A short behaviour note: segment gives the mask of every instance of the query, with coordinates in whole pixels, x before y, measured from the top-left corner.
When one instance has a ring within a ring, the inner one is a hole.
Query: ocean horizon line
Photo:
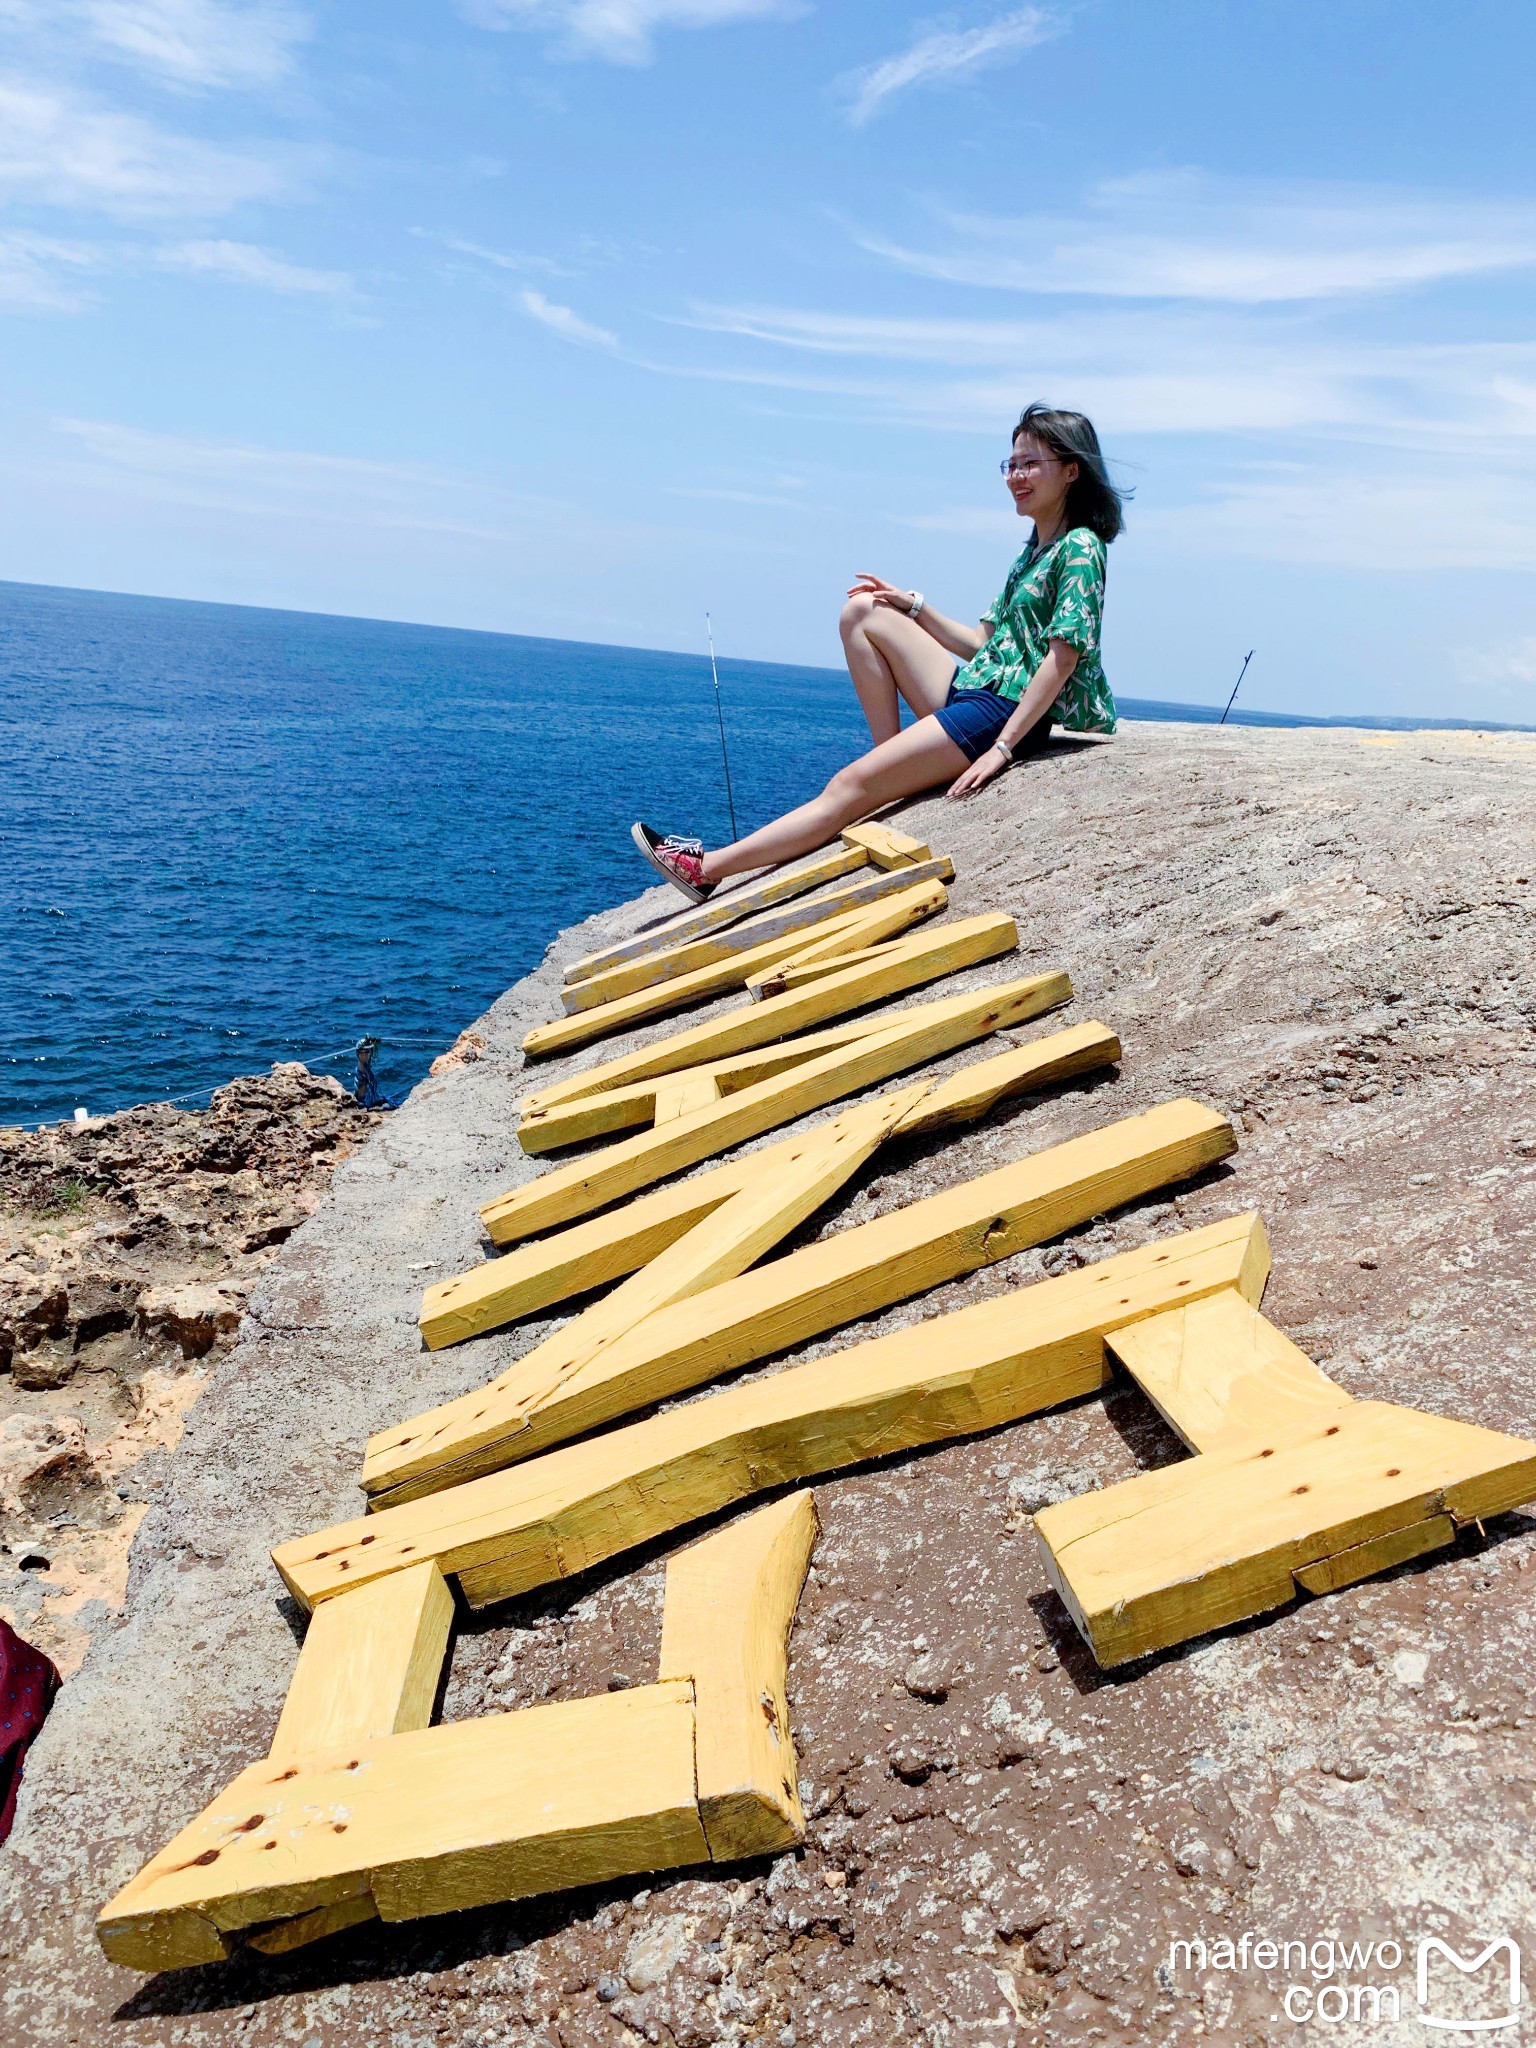
[[[265,619],[323,620],[360,626],[512,642],[525,646],[638,654],[699,663],[707,669],[710,656],[696,650],[530,634],[393,617],[181,597],[87,586],[57,585],[0,578],[0,589],[201,609],[216,612],[250,613]],[[1116,706],[1125,721],[1210,724],[1223,723],[1253,727],[1304,728],[1314,727],[1393,731],[1536,732],[1536,725],[1468,719],[1418,717],[1363,713],[1327,715],[1243,707],[1224,712],[1218,703],[1133,697],[1116,693]],[[808,676],[842,677],[842,671],[832,666],[720,654],[721,669],[798,671]]]

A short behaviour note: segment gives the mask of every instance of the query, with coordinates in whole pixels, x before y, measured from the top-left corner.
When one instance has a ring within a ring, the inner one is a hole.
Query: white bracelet
[[[1015,758],[1012,748],[1000,738],[994,741],[993,746],[1002,753],[1006,762],[1011,764]]]
[[[912,596],[912,601],[909,607],[908,616],[913,619],[917,619],[924,607],[924,597],[921,592],[913,591]]]

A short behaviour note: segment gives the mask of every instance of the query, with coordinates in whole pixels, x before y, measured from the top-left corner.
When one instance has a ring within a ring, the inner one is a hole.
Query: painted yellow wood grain
[[[845,846],[855,850],[862,849],[876,866],[887,869],[894,869],[930,858],[930,849],[922,842],[892,826],[874,821],[868,821],[845,829],[841,835]]]
[[[579,962],[565,974],[564,1007],[575,1007],[568,998],[601,986],[602,994],[590,999],[604,1001],[742,954],[760,944],[798,931],[808,939],[830,919],[866,908],[926,880],[947,882],[953,878],[953,864],[946,859],[929,860],[888,872],[865,872],[820,896],[802,896],[723,929],[669,945],[655,946],[598,969]]]
[[[866,850],[840,845],[798,865],[776,869],[759,878],[722,891],[701,906],[658,920],[640,933],[580,958],[566,971],[566,981],[578,981],[623,962],[670,949],[695,938],[726,929],[774,905],[835,882],[870,863]]]
[[[1287,1603],[1295,1597],[1298,1573],[1447,1515],[1457,1523],[1510,1508],[1536,1497],[1536,1442],[1380,1402],[1357,1401],[1269,1431],[1227,1437],[1196,1457],[1041,1510],[1035,1524],[1053,1583],[1100,1664],[1112,1666]]]
[[[1233,1292],[1172,1313],[1115,1335],[1111,1349],[1191,1450],[1206,1451],[1230,1436],[1281,1427],[1348,1404],[1352,1398],[1252,1305]]]
[[[898,1025],[868,1035],[656,1128],[554,1169],[482,1207],[480,1214],[493,1243],[503,1244],[564,1224],[726,1149],[928,1059],[975,1034],[946,1022],[939,1025]],[[994,944],[996,935],[983,932],[970,935],[972,947]]]
[[[98,1916],[98,1938],[110,1959],[141,1970],[163,1969],[226,1953],[231,1933],[370,1896],[383,1920],[404,1920],[707,1859],[696,1797],[692,1687],[672,1682],[381,1738],[306,1768],[267,1759],[250,1767],[122,1889]]]
[[[1095,1389],[1111,1378],[1104,1337],[1124,1325],[1234,1284],[1257,1301],[1268,1272],[1268,1245],[1257,1217],[1247,1214],[1160,1242],[695,1401],[497,1473],[283,1544],[273,1557],[290,1591],[305,1605],[323,1602],[347,1586],[431,1558],[477,1602],[502,1598],[571,1574],[759,1492],[907,1448],[979,1431]]]
[[[282,1763],[332,1754],[346,1745],[429,1725],[452,1624],[453,1600],[438,1568],[430,1562],[359,1588],[315,1613],[310,1621],[269,1754]]]
[[[727,1861],[777,1852],[801,1839],[805,1830],[787,1696],[788,1637],[818,1529],[812,1495],[801,1491],[743,1517],[675,1556],[667,1566],[660,1661],[660,1678],[690,1680],[696,1709],[696,1766],[700,1813],[712,1860]]]
[[[925,944],[917,939],[897,962],[860,966],[831,975],[816,985],[760,1004],[752,1002],[643,1048],[547,1084],[537,1091],[531,1106],[539,1107],[724,1059],[734,1054],[763,1047],[953,972],[1014,950],[1019,940],[1013,919],[993,913],[941,929]],[[962,939],[962,954],[953,952],[957,938]]]
[[[525,1245],[423,1291],[420,1323],[423,1339],[433,1349],[464,1340],[631,1272],[658,1254],[757,1175],[774,1175],[830,1124],[716,1168],[692,1180],[643,1195],[621,1207]],[[928,1089],[890,1135],[916,1135],[980,1117],[1000,1102],[1105,1065],[1120,1057],[1118,1038],[1103,1025],[1091,1021],[982,1060]],[[992,1015],[971,998],[973,1020]]]

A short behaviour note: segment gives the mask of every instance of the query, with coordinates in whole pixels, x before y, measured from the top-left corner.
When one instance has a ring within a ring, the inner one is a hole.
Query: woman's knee
[[[842,808],[850,804],[866,805],[869,800],[868,778],[863,771],[863,762],[854,762],[838,771],[827,784],[823,794],[835,807]]]
[[[840,615],[839,627],[842,638],[846,641],[855,631],[869,620],[875,609],[872,597],[864,593],[860,593],[847,599]]]

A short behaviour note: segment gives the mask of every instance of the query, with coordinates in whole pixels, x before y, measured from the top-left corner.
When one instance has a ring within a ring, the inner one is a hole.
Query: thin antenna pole
[[[706,611],[706,624],[725,778],[725,782],[733,841],[740,837],[736,821],[720,691],[710,615]]]
[[[1230,697],[1218,723],[1224,725],[1228,714],[1231,710],[1247,668],[1253,657],[1254,650],[1250,650],[1246,656]]]

